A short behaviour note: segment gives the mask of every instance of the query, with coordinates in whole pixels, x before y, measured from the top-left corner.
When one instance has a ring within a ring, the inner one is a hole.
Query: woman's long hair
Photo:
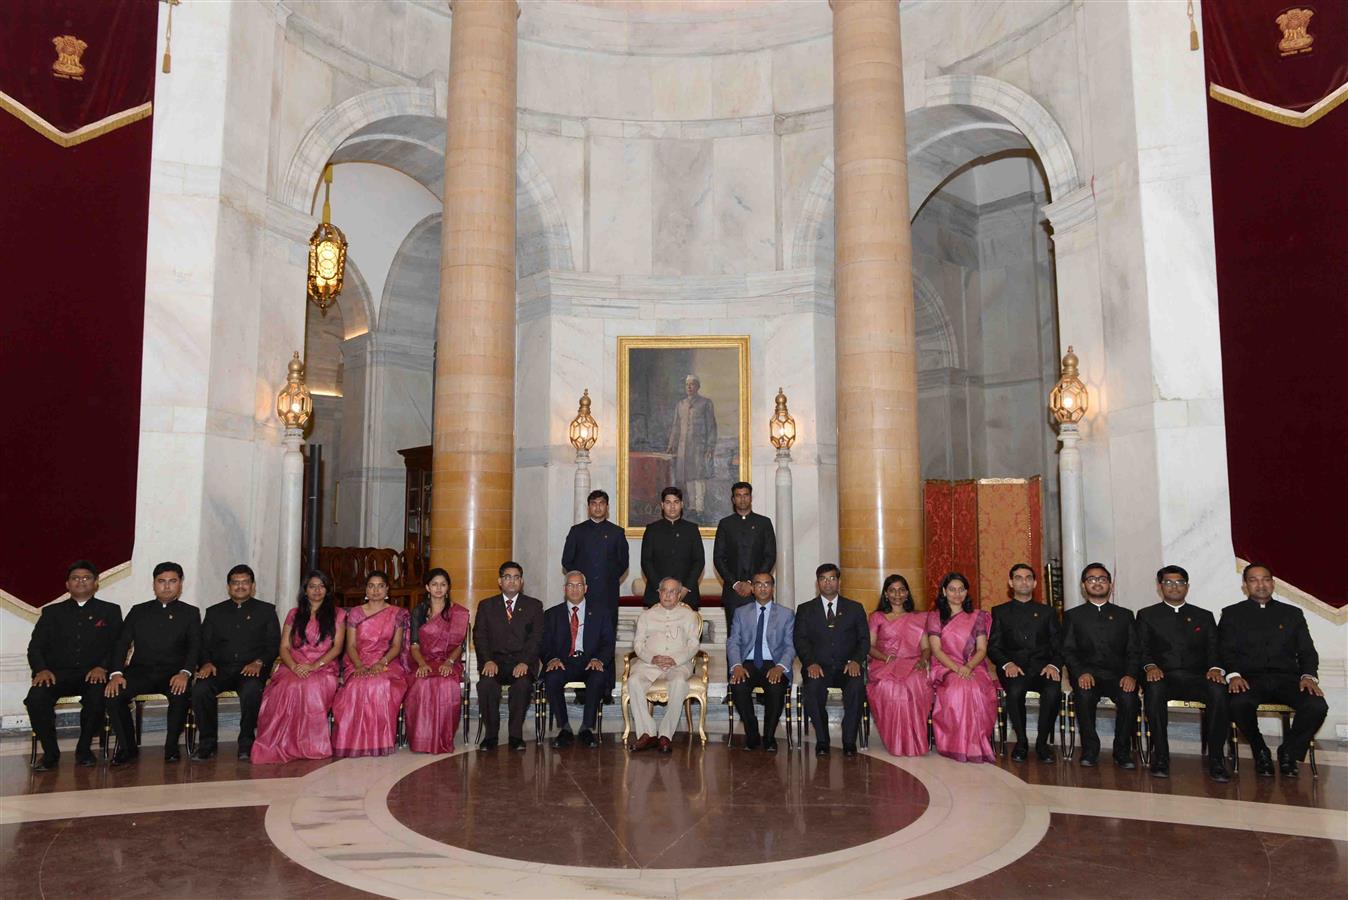
[[[940,583],[940,588],[937,603],[941,623],[945,624],[951,618],[952,614],[946,592],[947,587],[954,581],[960,581],[969,590],[969,579],[959,572],[950,572],[943,577]],[[961,606],[962,612],[971,613],[974,609],[974,600],[970,590]]]
[[[336,631],[336,608],[333,593],[333,584],[328,575],[320,570],[315,569],[310,571],[303,580],[299,593],[295,618],[292,627],[291,640],[292,646],[297,648],[303,646],[307,638],[307,629],[311,614],[307,590],[309,582],[317,577],[325,588],[324,598],[317,612],[317,620],[319,627],[319,635],[316,644],[320,644],[326,639],[334,639]]]
[[[428,593],[414,609],[411,614],[410,643],[414,644],[418,643],[419,631],[430,618],[432,602]],[[439,567],[428,570],[423,579],[423,586],[428,587],[431,581],[438,576],[443,576],[448,585],[452,588],[452,581],[447,571]],[[446,621],[450,620],[452,603],[451,596],[447,591],[444,607],[439,615]]]
[[[902,607],[905,612],[913,612],[915,607],[909,584],[903,575],[895,573],[887,576],[883,583],[877,610],[888,615],[893,611],[892,605],[887,596],[887,592],[890,586],[896,582],[901,583],[908,592],[908,597],[904,600]]]

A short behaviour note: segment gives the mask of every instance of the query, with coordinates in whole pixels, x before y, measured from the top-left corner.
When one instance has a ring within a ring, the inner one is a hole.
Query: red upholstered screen
[[[926,539],[926,594],[930,605],[935,603],[941,579],[949,572],[960,572],[970,580],[970,588],[980,608],[988,609],[1008,599],[1007,574],[1011,565],[1024,561],[1040,572],[1042,565],[1042,480],[1037,476],[1029,479],[985,479],[973,481],[924,481],[924,500]],[[1043,599],[1043,583],[1036,590],[1036,598]]]
[[[154,89],[157,4],[151,0],[6,0],[0,37],[0,144],[6,169],[0,194],[0,289],[5,293],[0,309],[0,384],[4,385],[6,422],[0,448],[0,589],[36,607],[62,594],[65,566],[83,556],[106,570],[130,559],[134,533],[151,139],[150,103]]]
[[[1208,112],[1233,538],[1237,556],[1268,563],[1281,580],[1334,606],[1348,604],[1348,569],[1343,564],[1348,543],[1348,362],[1348,166],[1348,2],[1288,3],[1284,0],[1203,3],[1204,49],[1209,88]]]

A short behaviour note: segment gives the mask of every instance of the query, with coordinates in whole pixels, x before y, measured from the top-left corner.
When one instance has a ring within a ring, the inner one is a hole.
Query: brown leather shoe
[[[672,752],[672,742],[670,738],[661,736],[659,739],[659,753],[668,754]]]
[[[632,747],[632,752],[641,752],[651,748],[656,742],[656,738],[648,734],[642,734],[635,742]]]

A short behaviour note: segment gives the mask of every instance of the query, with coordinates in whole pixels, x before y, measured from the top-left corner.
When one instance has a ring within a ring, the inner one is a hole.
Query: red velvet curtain
[[[1284,0],[1203,3],[1204,49],[1209,89],[1208,113],[1233,536],[1237,555],[1269,564],[1278,578],[1334,606],[1348,604],[1348,569],[1343,564],[1348,541],[1348,369],[1343,354],[1348,335],[1348,189],[1348,103],[1334,107],[1335,92],[1348,81],[1348,2],[1289,4]]]
[[[0,306],[0,384],[4,384],[8,425],[0,447],[0,589],[36,607],[62,594],[65,566],[83,556],[105,569],[130,560],[134,535],[152,121],[147,115],[154,88],[157,4],[152,0],[7,0],[0,40],[0,138],[6,173],[0,195],[0,264],[6,301]],[[64,41],[68,57],[62,66],[54,40],[68,36],[86,46]],[[77,129],[102,122],[93,137]]]

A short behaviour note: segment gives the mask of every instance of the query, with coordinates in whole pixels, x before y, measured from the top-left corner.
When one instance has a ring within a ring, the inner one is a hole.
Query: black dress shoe
[[[846,758],[855,758],[858,754],[857,748],[854,746],[849,746],[845,745],[843,751],[843,756]]]
[[[37,772],[45,772],[54,770],[58,767],[59,755],[53,756],[43,755],[37,763],[32,767],[32,771]]]
[[[110,762],[110,766],[114,768],[121,767],[130,764],[138,759],[138,751],[130,751],[122,749],[116,752],[113,756]]]
[[[1168,760],[1157,759],[1153,761],[1149,768],[1150,773],[1153,777],[1162,778],[1169,778],[1169,765]]]
[[[1054,763],[1056,760],[1056,755],[1052,747],[1045,744],[1036,746],[1036,756],[1040,762],[1049,763]]]
[[[1280,746],[1277,750],[1277,757],[1279,770],[1282,776],[1292,778],[1298,777],[1299,773],[1298,762],[1294,759]]]
[[[242,761],[249,761],[251,758],[251,748],[243,748],[238,751],[237,758]]]
[[[1133,770],[1137,768],[1137,766],[1131,756],[1115,756],[1114,759],[1115,764],[1119,767],[1126,770]]]
[[[498,745],[498,739],[493,737],[489,737],[482,740],[479,745],[479,749],[483,751],[488,751],[495,750]]]
[[[826,757],[830,754],[830,749],[828,745],[825,744],[821,745],[817,745],[815,752],[816,757]]]
[[[523,738],[511,737],[509,740],[509,746],[511,750],[518,751],[524,751],[526,748],[526,743]]]
[[[762,745],[762,739],[757,736],[746,737],[743,747],[744,750],[749,751],[754,751],[759,749]]]
[[[777,742],[775,737],[768,737],[763,739],[763,750],[768,753],[776,753],[778,750]]]
[[[1228,783],[1230,778],[1223,761],[1219,759],[1214,759],[1209,761],[1209,775],[1212,780],[1219,783]]]
[[[76,765],[82,767],[96,767],[98,763],[97,759],[91,751],[81,751],[77,750],[76,755]]]
[[[1025,743],[1019,742],[1015,744],[1011,753],[1011,760],[1019,762],[1027,761],[1028,756],[1028,748]]]
[[[563,749],[570,746],[575,741],[572,733],[569,729],[562,731],[551,740],[550,745],[553,749]]]
[[[1095,767],[1098,765],[1098,761],[1096,757],[1092,756],[1083,755],[1080,761],[1080,765],[1084,767]],[[1043,750],[1036,750],[1037,754],[1042,761],[1043,758]]]
[[[189,758],[194,761],[206,761],[211,759],[217,755],[217,749],[214,745],[209,747],[199,747],[196,751],[191,754]]]
[[[590,729],[583,729],[578,736],[578,740],[580,744],[588,748],[597,748],[600,742]]]
[[[1266,777],[1275,777],[1275,770],[1272,756],[1266,748],[1255,753],[1255,768],[1257,776]]]
[[[179,748],[176,744],[170,747],[165,747],[164,754],[164,761],[167,763],[175,763],[181,760],[181,753]]]

